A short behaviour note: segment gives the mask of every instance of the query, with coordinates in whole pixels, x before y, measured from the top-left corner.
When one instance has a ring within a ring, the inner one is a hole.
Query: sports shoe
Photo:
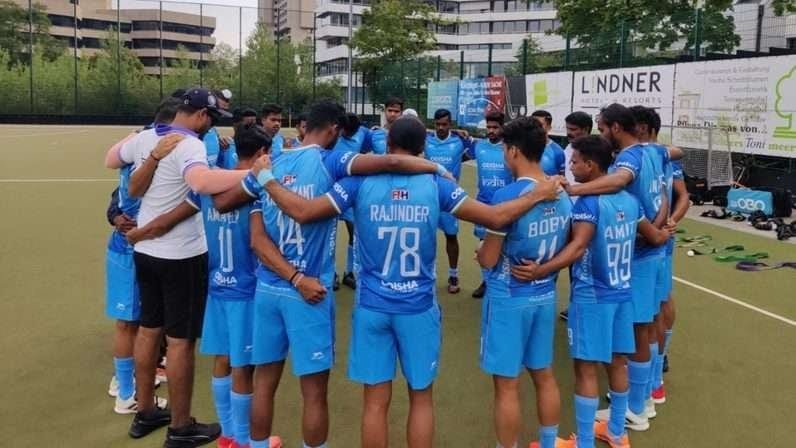
[[[569,440],[557,437],[555,443],[555,448],[572,448],[576,445],[571,444]],[[529,448],[541,448],[541,444],[537,441],[530,442]]]
[[[568,319],[568,309],[562,310],[559,314],[560,319],[567,321]]]
[[[117,397],[119,392],[119,384],[117,379],[114,374],[111,379],[109,385],[108,391],[108,395],[112,397]]]
[[[608,443],[611,448],[630,448],[629,437],[626,433],[619,437],[611,435],[609,430],[607,421],[598,421],[600,422],[595,422],[594,427],[595,438]]]
[[[635,415],[629,408],[625,415],[625,427],[635,431],[645,431],[649,429],[650,424],[646,415]],[[595,418],[597,421],[606,422],[610,419],[610,408],[598,410]]]
[[[218,438],[221,433],[221,429],[220,425],[216,423],[206,424],[198,423],[192,417],[191,423],[181,428],[168,428],[166,438],[163,448],[189,448],[201,446],[212,442]]]
[[[235,441],[235,439],[230,437],[222,436],[217,439],[217,444],[218,448],[234,448],[241,447]]]
[[[645,410],[644,414],[648,419],[652,419],[656,417],[658,415],[657,414],[654,401],[651,397],[645,401]]]
[[[165,367],[158,367],[156,370],[155,381],[155,385],[157,388],[160,384],[164,383],[167,383],[168,381],[167,375]]]
[[[138,408],[137,405],[137,399],[134,395],[127,399],[122,399],[117,395],[115,401],[114,412],[121,415],[130,414],[135,414]],[[155,406],[158,408],[166,408],[167,404],[167,399],[155,396]]]
[[[479,287],[475,290],[473,292],[471,296],[476,299],[480,299],[484,297],[486,290],[486,286],[485,282],[482,281],[482,282]]]
[[[337,273],[335,273],[333,284],[333,291],[338,291],[340,288],[340,283],[339,278]]]
[[[269,448],[282,448],[282,441],[280,437],[279,436],[271,435],[269,438]],[[243,446],[235,444],[232,448],[249,448],[249,444]]]
[[[659,404],[664,404],[666,401],[666,395],[665,391],[664,386],[662,383],[661,385],[658,389],[653,390],[651,396],[653,401],[656,405]]]
[[[460,288],[458,284],[458,277],[455,277],[451,276],[448,280],[448,293],[453,294],[457,294],[460,292]]]
[[[137,412],[134,417],[128,432],[129,436],[136,439],[141,438],[158,429],[171,423],[171,415],[169,409],[156,407],[152,410],[145,413],[141,412]]]
[[[357,289],[356,288],[356,280],[354,275],[353,272],[347,272],[346,274],[345,272],[342,280],[342,284],[348,287],[353,290]]]

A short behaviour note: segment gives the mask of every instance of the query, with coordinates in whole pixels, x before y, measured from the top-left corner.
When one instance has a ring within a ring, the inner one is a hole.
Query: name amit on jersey
[[[635,238],[635,233],[633,223],[627,222],[609,226],[605,228],[604,237],[608,240],[625,239],[630,237]]]
[[[391,222],[398,221],[412,223],[425,223],[429,221],[430,210],[430,206],[403,204],[394,204],[384,205],[372,204],[370,207],[370,222]]]

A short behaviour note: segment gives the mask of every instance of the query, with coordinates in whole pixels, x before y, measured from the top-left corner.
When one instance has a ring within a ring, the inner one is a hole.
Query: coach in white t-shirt
[[[158,428],[170,423],[166,436],[167,444],[207,442],[219,437],[220,429],[217,424],[201,424],[192,419],[190,411],[192,392],[195,341],[201,334],[207,290],[208,265],[207,248],[201,216],[197,214],[179,224],[161,237],[140,242],[134,246],[134,257],[141,302],[141,320],[135,348],[137,411],[129,432],[132,437],[141,437]],[[157,217],[170,211],[182,202],[190,190],[203,194],[215,194],[231,189],[241,181],[249,171],[210,170],[205,147],[199,136],[211,128],[221,116],[229,116],[228,112],[218,109],[216,96],[204,89],[190,89],[182,98],[173,123],[142,132],[120,147],[115,163],[113,155],[106,157],[106,166],[116,168],[132,163],[143,172],[153,173],[149,187],[143,195],[137,223],[142,227]],[[152,384],[161,332],[165,332],[168,341],[167,368],[171,412],[154,406]],[[184,137],[171,153],[159,160],[151,152],[163,136],[176,133]]]
[[[586,136],[591,134],[593,125],[592,117],[588,114],[581,111],[570,113],[565,119],[567,137],[569,142],[581,137]],[[573,185],[578,183],[575,179],[571,169],[571,162],[573,150],[571,143],[564,149],[565,157],[565,176],[568,182]],[[578,197],[570,197],[574,202]]]

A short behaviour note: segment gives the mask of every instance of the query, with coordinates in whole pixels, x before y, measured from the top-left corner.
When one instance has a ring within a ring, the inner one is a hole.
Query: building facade
[[[286,39],[295,42],[302,42],[312,37],[314,11],[316,6],[316,0],[258,0],[258,10],[259,22],[274,34],[275,38]]]
[[[93,55],[102,48],[102,41],[108,39],[110,33],[118,27],[120,31],[119,39],[124,46],[133,50],[143,64],[147,74],[159,74],[161,70],[160,63],[162,57],[164,73],[176,60],[188,60],[199,66],[207,64],[216,42],[214,36],[216,18],[209,16],[157,9],[113,9],[114,0],[37,0],[45,9],[51,23],[50,34],[65,43],[71,51],[76,51],[78,57]],[[27,9],[28,0],[14,0]]]

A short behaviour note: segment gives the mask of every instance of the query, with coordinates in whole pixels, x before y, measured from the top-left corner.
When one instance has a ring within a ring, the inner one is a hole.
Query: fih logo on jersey
[[[405,201],[409,200],[409,194],[408,190],[404,189],[393,189],[392,192],[392,200]]]
[[[543,210],[543,215],[546,216],[550,216],[555,214],[556,212],[556,208],[554,207],[545,207]]]
[[[621,222],[625,220],[625,215],[624,211],[621,211],[621,210],[616,213],[616,220],[619,222]]]
[[[289,186],[296,182],[296,175],[291,174],[287,174],[282,176],[282,184],[285,186]]]

